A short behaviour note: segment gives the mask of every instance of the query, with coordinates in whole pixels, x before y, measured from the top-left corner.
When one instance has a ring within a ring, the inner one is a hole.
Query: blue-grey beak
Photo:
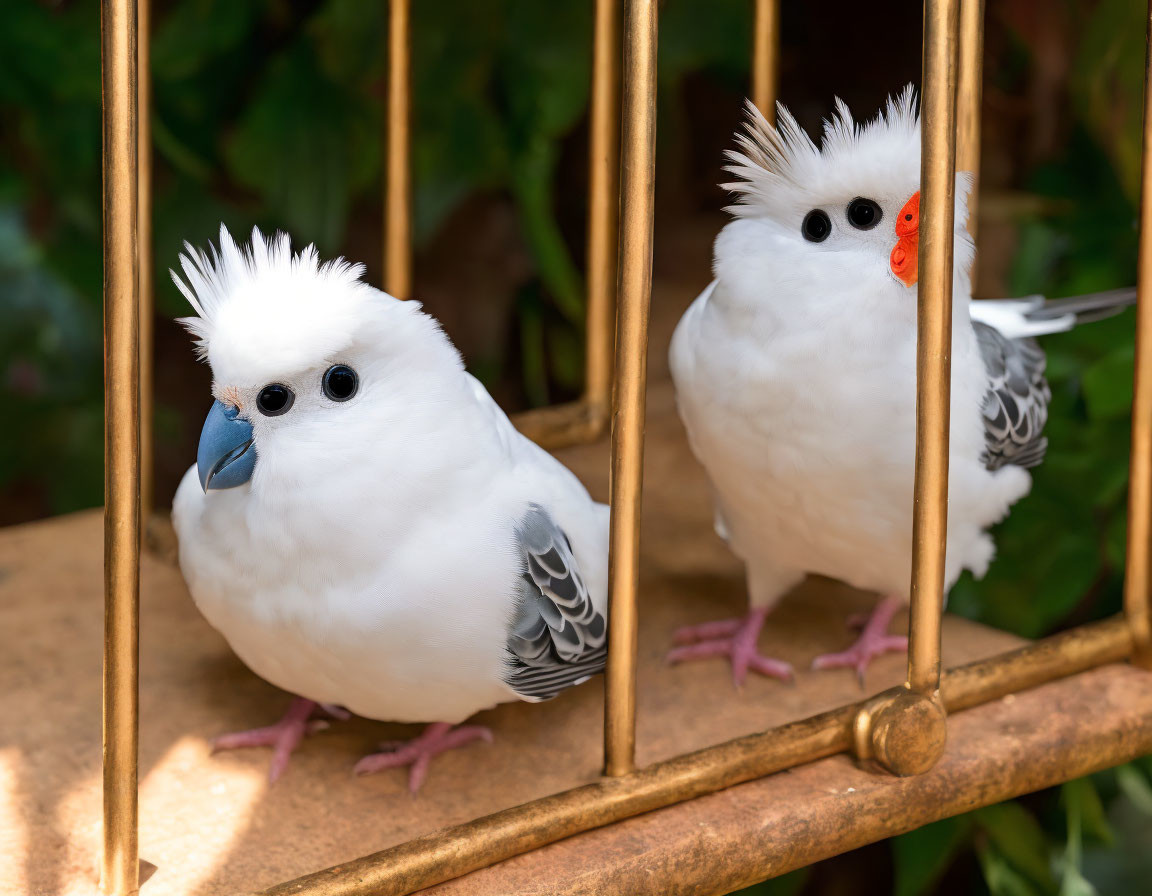
[[[217,399],[212,405],[202,429],[197,454],[197,464],[199,479],[204,490],[233,488],[247,482],[253,473],[256,460],[256,451],[253,444],[253,430],[251,424],[238,417],[238,408],[226,405]]]

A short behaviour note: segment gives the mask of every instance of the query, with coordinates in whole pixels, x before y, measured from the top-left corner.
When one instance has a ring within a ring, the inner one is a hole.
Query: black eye
[[[358,376],[352,368],[346,365],[334,365],[325,372],[323,379],[323,392],[330,399],[337,402],[347,401],[355,395],[358,389]]]
[[[808,212],[802,224],[802,233],[805,239],[812,242],[821,242],[827,238],[831,231],[831,223],[829,217],[824,211],[818,209]]]
[[[289,388],[281,384],[274,383],[266,386],[261,390],[257,398],[257,405],[260,412],[266,416],[278,416],[284,414],[292,407],[294,400],[294,394]]]
[[[873,200],[862,198],[856,198],[849,205],[847,209],[847,217],[852,226],[861,230],[867,230],[876,226],[882,218],[882,211],[879,205]]]

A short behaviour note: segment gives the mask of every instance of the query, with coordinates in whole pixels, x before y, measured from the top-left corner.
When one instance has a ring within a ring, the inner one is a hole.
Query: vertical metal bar
[[[1149,355],[1152,350],[1152,97],[1149,92],[1152,87],[1152,4],[1150,2],[1144,96],[1139,252],[1136,351],[1132,425],[1124,604],[1136,647],[1135,661],[1146,668],[1152,668],[1152,586],[1149,554],[1152,549],[1152,359]]]
[[[645,398],[654,214],[657,16],[657,0],[627,0],[624,34],[624,61],[621,182],[622,205],[615,375],[613,391],[609,579],[609,652],[606,675],[605,742],[605,774],[612,776],[624,775],[634,768],[638,566],[641,507]]]
[[[151,0],[139,0],[138,11],[138,228],[140,341],[141,511],[142,528],[146,529],[154,508],[155,471],[154,430],[155,424],[154,401],[154,280],[152,181],[151,108],[152,82],[150,64],[150,14]]]
[[[104,525],[105,625],[103,697],[103,839],[102,886],[105,893],[126,896],[138,889],[137,798],[138,699],[138,618],[140,538],[140,470],[139,323],[137,237],[138,208],[137,57],[137,4],[131,0],[102,0],[103,179],[105,427],[105,508]]]
[[[940,641],[947,526],[953,258],[956,138],[956,93],[958,60],[959,0],[926,0],[924,7],[922,145],[918,272],[916,451],[914,494],[910,637],[908,687],[930,696],[938,692],[940,675]]]
[[[769,122],[775,124],[776,111],[775,106],[778,94],[779,48],[779,0],[755,0],[753,34],[752,100]]]
[[[611,396],[619,200],[619,151],[620,9],[619,0],[595,0],[592,76],[590,105],[589,194],[587,269],[587,304],[585,398],[591,417],[600,420],[607,414]]]
[[[984,0],[960,0],[960,39],[957,102],[957,171],[971,173],[972,182],[967,205],[969,213],[967,228],[974,240],[977,235],[977,223],[980,157],[983,41]]]
[[[396,298],[407,299],[411,293],[412,265],[410,141],[410,0],[389,0],[388,50],[387,129],[385,156],[385,181],[384,290]]]

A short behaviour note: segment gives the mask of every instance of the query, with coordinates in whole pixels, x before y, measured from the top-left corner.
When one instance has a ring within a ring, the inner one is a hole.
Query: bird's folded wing
[[[1026,468],[1038,465],[1043,459],[1048,441],[1042,435],[1051,394],[1044,376],[1045,358],[1043,351],[1032,338],[1010,339],[993,327],[979,321],[972,321],[987,375],[987,389],[983,410],[985,429],[985,452],[982,459],[990,471],[1011,463]]]
[[[604,617],[594,606],[580,575],[567,537],[544,508],[532,504],[517,528],[517,543],[523,554],[524,569],[520,580],[507,642],[509,657],[505,682],[522,698],[531,701],[547,699],[603,670],[606,659],[606,625]]]

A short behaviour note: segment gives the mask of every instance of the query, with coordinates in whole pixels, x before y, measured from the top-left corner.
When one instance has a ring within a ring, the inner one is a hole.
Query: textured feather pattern
[[[304,283],[316,290],[341,294],[334,287],[357,287],[365,269],[363,265],[350,263],[340,258],[321,263],[315,245],[310,245],[298,254],[292,254],[290,236],[282,231],[267,240],[257,227],[253,229],[250,247],[240,247],[222,224],[219,237],[219,249],[211,245],[206,253],[186,242],[179,261],[186,280],[170,271],[174,284],[196,311],[196,316],[177,319],[195,337],[197,354],[203,360],[208,358],[211,341],[219,325],[222,310],[230,304],[258,302],[267,299],[266,290],[253,289],[253,285],[274,278],[290,284]],[[290,316],[294,310],[291,291],[277,290],[270,298],[278,304],[278,316]],[[304,301],[314,306],[309,293]]]
[[[825,122],[820,147],[805,132],[787,108],[777,103],[777,126],[773,127],[750,100],[746,105],[746,123],[743,132],[737,134],[738,149],[728,152],[726,170],[738,179],[721,186],[737,195],[739,202],[727,210],[738,216],[754,216],[807,206],[816,198],[858,190],[862,174],[890,169],[893,156],[905,158],[918,169],[920,148],[919,117],[915,93],[910,84],[900,95],[890,99],[882,113],[872,120],[857,124],[845,103],[837,98],[834,115]]]
[[[518,544],[523,553],[524,570],[507,644],[510,657],[506,682],[517,694],[528,700],[546,700],[602,671],[606,660],[606,625],[604,617],[595,609],[577,568],[568,539],[544,508],[533,503],[517,528]]]
[[[206,346],[216,396],[236,407],[251,426],[257,460],[250,480],[235,488],[204,492],[194,465],[183,478],[172,508],[182,571],[198,608],[251,670],[282,690],[380,721],[457,723],[497,704],[522,698],[508,685],[510,628],[528,569],[528,552],[517,539],[517,525],[535,502],[564,530],[554,556],[543,542],[552,536],[530,524],[524,535],[537,550],[535,575],[545,569],[559,611],[580,619],[590,614],[563,607],[565,569],[580,568],[571,585],[604,616],[607,591],[608,508],[593,501],[579,480],[556,459],[520,434],[475,379],[435,320],[412,301],[400,301],[365,284],[345,262],[319,263],[310,250],[293,256],[285,239],[254,236],[251,246],[239,246],[224,233],[218,253],[190,253],[185,281],[198,315],[192,329]],[[332,401],[323,390],[324,375],[333,364],[347,365],[357,372],[360,387],[348,401]],[[290,388],[296,398],[287,412],[271,417],[259,412],[258,394],[270,382]]]
[[[986,449],[982,459],[989,470],[996,470],[1009,463],[1026,468],[1037,466],[1043,460],[1048,441],[1042,434],[1052,393],[1044,377],[1045,355],[1033,338],[1010,339],[989,325],[974,320],[973,325],[988,378],[988,390],[982,411],[985,425]]]

